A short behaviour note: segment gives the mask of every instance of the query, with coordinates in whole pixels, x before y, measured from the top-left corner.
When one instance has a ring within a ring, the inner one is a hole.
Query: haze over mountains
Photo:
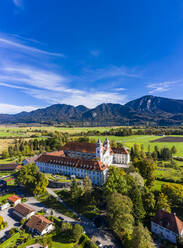
[[[76,125],[91,126],[118,125],[181,125],[183,122],[183,100],[177,100],[147,95],[135,100],[131,101],[124,105],[108,103],[99,105],[93,109],[89,109],[82,105],[75,107],[70,105],[62,104],[56,104],[42,109],[38,109],[30,112],[23,112],[16,114],[12,115],[4,114],[0,114],[0,124],[9,123],[48,123],[46,124],[59,123]]]

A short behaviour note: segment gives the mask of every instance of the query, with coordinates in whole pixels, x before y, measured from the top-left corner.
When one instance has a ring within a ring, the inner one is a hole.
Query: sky
[[[62,103],[76,106],[83,105],[92,108],[102,103],[118,103],[122,104],[145,95],[152,95],[178,99],[183,99],[183,0],[177,0],[86,0],[0,0],[0,113],[16,113],[46,107],[53,104]]]

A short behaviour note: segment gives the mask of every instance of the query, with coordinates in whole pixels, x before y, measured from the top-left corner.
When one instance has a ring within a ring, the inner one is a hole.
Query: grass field
[[[154,146],[158,146],[160,149],[164,147],[166,147],[170,148],[174,145],[176,146],[177,150],[176,156],[183,156],[183,142],[152,142],[154,143],[150,142],[157,139],[157,136],[149,135],[133,135],[131,136],[120,137],[118,136],[108,136],[109,141],[113,140],[117,142],[123,143],[126,146],[130,148],[136,143],[137,144],[140,146],[143,144],[146,151],[148,150],[148,146],[149,144],[151,148],[151,152],[154,148]],[[99,137],[102,140],[100,141],[104,141],[106,137],[104,136],[90,136],[91,139],[95,139],[97,141]],[[183,137],[183,136],[179,136],[179,137]]]

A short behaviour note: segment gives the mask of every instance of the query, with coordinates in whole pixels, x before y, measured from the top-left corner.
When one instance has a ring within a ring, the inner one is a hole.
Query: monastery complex
[[[69,175],[74,175],[79,178],[84,178],[88,174],[91,180],[94,185],[102,185],[106,181],[107,177],[107,173],[109,166],[113,165],[121,167],[128,167],[130,160],[130,155],[127,149],[123,148],[114,148],[110,147],[110,143],[107,137],[102,145],[100,138],[96,144],[92,143],[88,143],[80,142],[82,143],[74,142],[70,142],[63,146],[61,150],[56,152],[48,153],[41,155],[36,161],[37,166],[39,167],[40,171],[47,173]]]

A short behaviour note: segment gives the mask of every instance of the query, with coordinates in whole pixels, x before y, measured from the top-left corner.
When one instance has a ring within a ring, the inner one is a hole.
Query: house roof
[[[112,150],[115,155],[115,153],[118,154],[129,154],[128,150],[124,148],[114,148],[113,146]]]
[[[52,224],[52,222],[43,216],[41,215],[35,215],[33,216],[32,216],[28,222],[27,221],[26,226],[37,231],[41,233],[41,232],[51,224]]]
[[[163,210],[158,210],[156,214],[152,220],[152,221],[161,226],[165,228],[174,232],[174,233],[181,234],[181,233],[183,229],[183,222],[173,213],[169,213]]]
[[[70,142],[68,143],[62,147],[62,150],[67,151],[85,152],[88,153],[96,153],[96,144],[94,143],[78,142]]]
[[[29,163],[33,163],[38,159],[40,155],[34,155],[34,156],[27,158],[23,161],[25,161]]]
[[[25,217],[30,213],[34,211],[36,211],[27,205],[20,203],[21,204],[17,204],[14,208],[15,211],[19,213],[23,216]]]
[[[107,167],[101,161],[97,161],[81,159],[76,158],[64,157],[55,156],[47,155],[41,155],[36,162],[39,162],[52,164],[56,164],[58,165],[71,167],[84,169],[89,170],[100,171],[104,171]]]
[[[44,153],[47,155],[58,156],[65,156],[64,151],[62,150],[59,151],[49,152]]]
[[[67,151],[83,152],[90,153],[94,153],[95,155],[96,151],[96,144],[94,143],[77,142],[76,142],[71,142],[67,143],[64,147],[63,145],[62,150]],[[111,147],[111,152],[121,154],[127,154],[129,153],[127,149],[123,148],[117,148]],[[103,148],[105,151],[105,144]]]
[[[18,200],[21,200],[21,198],[16,195],[11,195],[13,196],[8,197],[8,200],[14,203]]]

